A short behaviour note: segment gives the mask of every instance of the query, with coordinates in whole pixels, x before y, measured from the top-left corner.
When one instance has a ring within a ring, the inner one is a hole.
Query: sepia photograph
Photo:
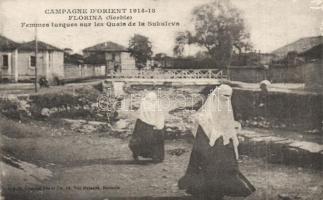
[[[81,0],[0,0],[0,200],[323,200],[323,0]]]

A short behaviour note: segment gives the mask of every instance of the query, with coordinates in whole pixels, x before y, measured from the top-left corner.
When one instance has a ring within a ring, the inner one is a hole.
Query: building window
[[[3,62],[3,69],[8,69],[9,65],[9,60],[8,55],[4,55],[2,56]]]
[[[30,56],[30,67],[35,67],[36,65],[36,57],[34,56]]]

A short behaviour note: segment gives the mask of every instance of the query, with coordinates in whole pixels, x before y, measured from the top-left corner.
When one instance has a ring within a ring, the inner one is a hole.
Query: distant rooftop
[[[63,50],[59,48],[46,43],[41,41],[37,41],[38,50],[41,51],[45,51],[49,50],[56,51],[63,51]],[[24,43],[23,43],[17,48],[20,50],[31,51],[35,51],[35,40],[32,41]]]
[[[109,52],[125,52],[129,50],[125,47],[119,44],[109,41],[107,42],[105,42],[95,45],[94,46],[83,49],[83,51],[92,51]]]
[[[84,63],[84,57],[82,55],[78,54],[66,54],[65,52],[64,57],[64,63],[69,64],[74,64],[78,65]]]
[[[10,51],[16,49],[20,44],[1,35],[0,36],[0,51]]]
[[[98,54],[94,54],[89,56],[84,59],[84,63],[87,64],[101,65],[105,65],[106,63],[105,55],[100,53]]]
[[[308,37],[302,38],[296,41],[286,45],[273,51],[272,53],[278,55],[279,57],[283,57],[287,55],[289,53],[287,52],[295,51],[300,54],[301,53],[305,52],[312,48],[321,44],[323,44],[323,36],[316,36],[314,37]]]
[[[323,44],[320,44],[300,54],[301,56],[305,56],[308,59],[321,59],[322,61],[323,55]]]

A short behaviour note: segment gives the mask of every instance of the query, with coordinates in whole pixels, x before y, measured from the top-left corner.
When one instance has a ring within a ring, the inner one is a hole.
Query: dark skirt
[[[209,140],[201,127],[199,127],[193,147],[188,167],[184,176],[179,180],[178,185],[180,189],[185,189],[187,193],[197,196],[203,196],[206,198],[220,198],[224,196],[242,196],[246,197],[256,190],[249,181],[243,176],[239,170],[237,160],[236,162],[232,140],[228,145],[223,145],[223,139],[222,137],[218,139],[212,148],[209,144]]]
[[[163,130],[159,130],[153,129],[153,126],[146,123],[139,119],[137,119],[133,133],[129,143],[129,147],[131,150],[135,159],[139,156],[141,156],[145,158],[151,158],[155,162],[160,162],[164,160],[164,132]]]

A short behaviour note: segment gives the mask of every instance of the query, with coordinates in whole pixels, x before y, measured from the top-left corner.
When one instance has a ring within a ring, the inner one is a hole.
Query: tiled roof
[[[127,51],[129,50],[125,47],[119,44],[113,42],[107,41],[109,42],[105,42],[95,45],[94,46],[83,49],[83,51],[92,51],[109,52],[122,52]]]

